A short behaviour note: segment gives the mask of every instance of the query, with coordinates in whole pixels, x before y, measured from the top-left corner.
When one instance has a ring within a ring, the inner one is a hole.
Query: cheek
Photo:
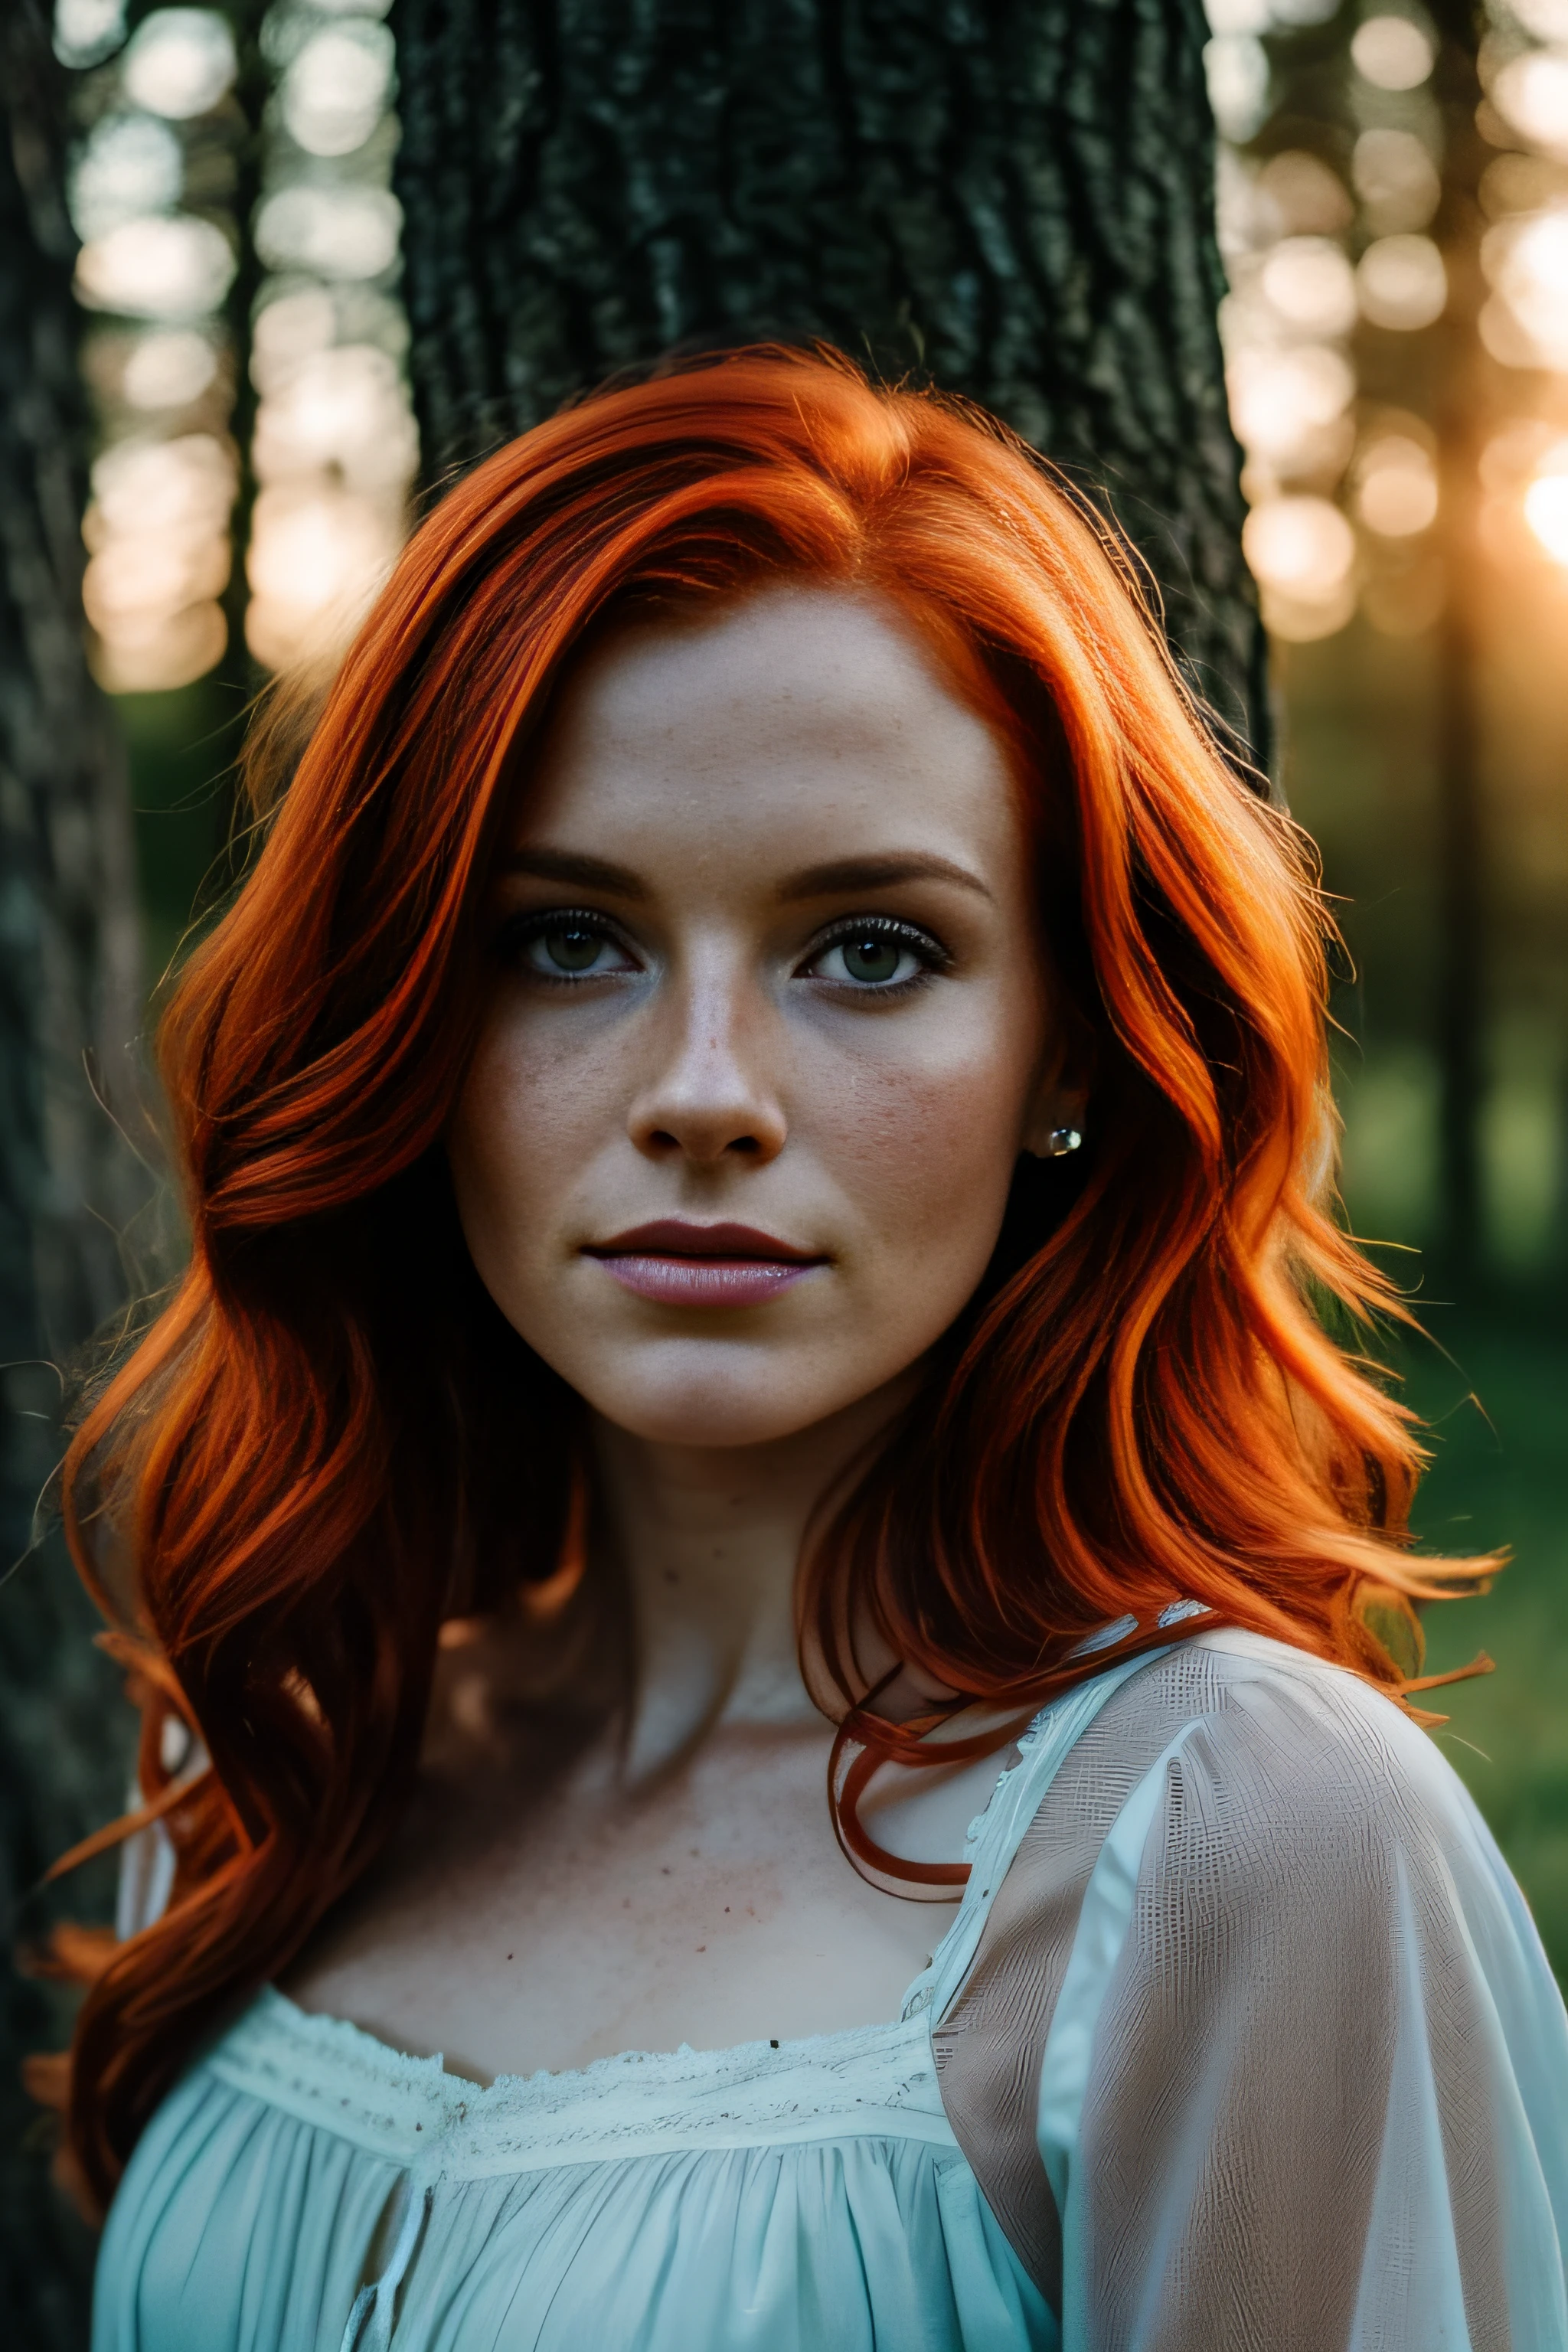
[[[461,1223],[480,1274],[493,1292],[550,1231],[552,1213],[570,1190],[604,1131],[605,1108],[580,1054],[572,1057],[571,1068],[554,1066],[564,1058],[536,1039],[520,1036],[514,1024],[497,1023],[481,1034],[447,1136],[447,1154]]]
[[[1034,1058],[1026,1041],[980,1036],[964,1052],[907,1059],[898,1066],[860,1073],[858,1084],[825,1112],[822,1137],[837,1177],[864,1221],[865,1237],[882,1265],[919,1256],[926,1282],[946,1268],[951,1279],[977,1281],[994,1244],[1022,1138]]]

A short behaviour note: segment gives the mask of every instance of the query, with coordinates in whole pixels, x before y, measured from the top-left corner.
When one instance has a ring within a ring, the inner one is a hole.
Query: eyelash
[[[904,980],[886,982],[828,982],[823,984],[869,999],[901,998],[952,967],[952,954],[928,931],[894,917],[873,915],[840,919],[815,941],[795,970],[797,977],[845,941],[875,937],[909,950],[921,967]],[[518,963],[530,942],[549,933],[576,929],[606,940],[632,958],[637,951],[617,927],[595,909],[559,907],[513,916],[501,925],[496,951],[507,963]],[[529,977],[552,988],[579,988],[586,979],[612,976],[589,974],[580,978],[530,969]]]
[[[837,920],[813,946],[798,970],[817,962],[836,945],[872,937],[905,949],[916,957],[921,968],[904,980],[880,983],[839,982],[824,983],[876,1001],[901,998],[928,983],[931,978],[952,968],[952,956],[931,933],[899,919],[880,916],[863,916]]]
[[[519,966],[531,942],[552,932],[582,931],[611,943],[631,959],[637,952],[621,930],[601,913],[585,908],[552,908],[512,916],[502,924],[497,941],[497,951],[502,961]],[[584,979],[609,976],[595,974],[574,977],[565,972],[552,973],[530,967],[528,978],[550,987],[571,988],[583,986]]]

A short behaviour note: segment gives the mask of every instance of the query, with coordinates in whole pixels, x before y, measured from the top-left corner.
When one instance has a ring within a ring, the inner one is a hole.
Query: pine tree
[[[58,1545],[34,1546],[36,1505],[59,1450],[58,1367],[125,1296],[117,1234],[139,1201],[138,1169],[92,1090],[112,1070],[135,1019],[139,994],[137,929],[128,800],[118,730],[85,671],[80,599],[85,419],[69,280],[74,246],[63,203],[63,96],[39,0],[13,0],[0,52],[5,136],[0,139],[0,2306],[5,2340],[34,2352],[73,2352],[85,2339],[91,2244],[48,2182],[47,2140],[17,2076],[22,2052],[63,2039],[47,1991],[11,1970],[10,1950],[31,1924],[26,1899],[55,1855],[117,1811],[123,1794],[129,1717],[110,1705],[116,1676],[90,1644],[97,1620]]]
[[[1267,758],[1266,651],[1238,541],[1242,512],[1215,315],[1224,286],[1213,231],[1214,135],[1202,68],[1207,21],[1196,0],[395,0],[404,137],[398,164],[416,394],[432,480],[538,420],[605,375],[674,347],[773,335],[825,338],[896,377],[914,371],[983,403],[1110,501],[1159,581],[1173,640],[1205,694]]]

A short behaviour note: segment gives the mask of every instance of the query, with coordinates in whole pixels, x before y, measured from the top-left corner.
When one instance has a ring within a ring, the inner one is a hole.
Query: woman
[[[194,1233],[190,1273],[78,1434],[67,1475],[73,1540],[146,1693],[142,1777],[174,1864],[87,1999],[74,2047],[71,2145],[109,2215],[97,2295],[100,2348],[397,2347],[1364,2347],[1563,2344],[1568,2024],[1521,1900],[1476,1813],[1406,1708],[1418,1598],[1456,1573],[1401,1551],[1418,1451],[1406,1417],[1323,1333],[1310,1301],[1365,1314],[1388,1297],[1330,1217],[1322,923],[1301,841],[1215,754],[1119,555],[1021,446],[973,411],[868,385],[845,364],[763,352],[606,394],[506,447],[451,493],[416,536],[342,669],[242,894],[184,971],[162,1038]]]

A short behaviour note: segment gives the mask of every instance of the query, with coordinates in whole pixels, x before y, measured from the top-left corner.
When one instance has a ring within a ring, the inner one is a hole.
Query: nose
[[[657,1160],[682,1159],[698,1167],[767,1163],[777,1157],[786,1139],[786,1121],[770,1066],[769,1023],[764,1007],[750,1002],[742,973],[710,968],[672,993],[657,1067],[634,1099],[628,1118],[628,1131],[638,1151]]]

